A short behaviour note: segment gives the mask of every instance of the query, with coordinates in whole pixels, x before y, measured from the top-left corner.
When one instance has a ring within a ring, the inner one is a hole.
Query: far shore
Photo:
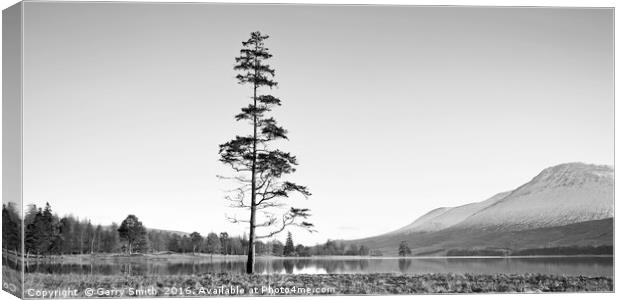
[[[183,260],[243,260],[247,258],[247,255],[230,255],[199,253],[158,253],[136,254],[131,255],[125,254],[100,253],[96,254],[74,254],[39,256],[31,256],[26,259],[30,262],[45,261],[82,262],[96,260],[170,260],[168,261]],[[610,257],[614,255],[532,255],[530,256],[404,256],[305,256],[257,256],[257,259],[280,260],[311,260],[315,259],[330,260],[382,260],[405,259],[526,259],[549,258]],[[11,259],[20,259],[20,257],[10,253]],[[5,252],[2,257],[7,257]]]

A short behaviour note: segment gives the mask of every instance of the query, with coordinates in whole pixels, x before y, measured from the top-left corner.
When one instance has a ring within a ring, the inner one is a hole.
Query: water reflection
[[[304,273],[308,274],[329,273],[402,273],[407,274],[430,273],[443,273],[447,272],[488,274],[497,273],[533,273],[556,274],[602,276],[613,276],[613,257],[565,257],[543,258],[535,258],[399,258],[372,259],[366,258],[353,259],[331,258],[306,258],[302,259],[268,258],[257,258],[256,267],[256,272],[263,274],[295,274]],[[243,273],[245,269],[245,260],[239,257],[216,260],[181,261],[149,260],[130,261],[116,260],[87,261],[82,263],[35,263],[28,263],[25,267],[26,272],[49,273],[101,274],[108,275],[149,275],[153,274],[170,275],[214,273]]]
[[[411,267],[411,263],[412,263],[410,259],[406,259],[402,258],[398,260],[398,267],[402,274],[403,273],[407,273],[407,270]]]

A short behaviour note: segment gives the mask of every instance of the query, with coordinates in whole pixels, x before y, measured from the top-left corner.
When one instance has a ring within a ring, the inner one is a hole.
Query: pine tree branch
[[[282,224],[279,229],[272,231],[269,233],[261,236],[257,236],[258,239],[274,237],[273,236],[284,231],[287,227],[292,226],[304,228],[310,232],[316,232],[311,228],[315,225],[304,221],[298,221],[298,219],[305,219],[310,216],[309,209],[303,209],[295,208],[291,207],[289,211],[282,216]]]

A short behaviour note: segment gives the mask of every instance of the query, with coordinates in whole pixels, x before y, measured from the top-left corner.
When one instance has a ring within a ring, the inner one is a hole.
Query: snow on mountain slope
[[[473,214],[495,203],[503,198],[511,192],[505,192],[503,193],[499,193],[488,199],[480,202],[472,203],[456,207],[440,208],[433,210],[417,219],[412,223],[391,233],[426,232],[432,232],[441,230],[452,226],[461,222]]]
[[[569,163],[548,168],[544,170],[530,181],[515,190],[500,200],[470,216],[454,226],[461,228],[469,228],[473,227],[518,230],[565,225],[574,223],[613,217],[613,202],[614,168],[609,166],[590,165],[581,163]]]

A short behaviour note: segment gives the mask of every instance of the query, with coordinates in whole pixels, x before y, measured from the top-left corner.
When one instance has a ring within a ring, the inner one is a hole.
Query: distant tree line
[[[247,255],[249,242],[246,236],[231,236],[226,232],[216,233],[212,232],[203,237],[200,233],[182,234],[169,231],[146,228],[135,215],[130,215],[119,225],[115,223],[108,226],[94,225],[90,220],[69,216],[60,217],[52,211],[48,202],[43,209],[34,205],[29,205],[24,215],[25,239],[25,250],[28,255],[53,255],[74,254],[125,253],[125,254],[170,252],[181,253],[199,253],[229,255]],[[310,247],[300,244],[294,244],[292,235],[289,231],[284,244],[276,239],[269,241],[256,241],[255,250],[257,255],[288,256],[337,255],[372,255],[371,251],[363,245],[346,245],[340,242],[328,240],[325,244]],[[21,252],[21,223],[19,214],[13,204],[5,204],[3,208],[3,248],[17,252]]]
[[[319,256],[323,255],[346,256],[381,256],[381,252],[374,250],[371,251],[366,245],[350,244],[338,241],[328,240],[325,244],[313,246],[311,250],[312,255],[316,255]]]
[[[51,206],[47,203],[44,208],[39,208],[35,205],[30,205],[24,215],[24,222],[25,232],[24,247],[27,254],[43,255],[101,253],[107,253],[120,252],[124,245],[121,243],[117,223],[110,226],[93,225],[89,220],[81,220],[73,216],[66,216],[61,218],[52,212]],[[134,248],[141,251],[146,245],[146,241],[141,240],[139,244]]]
[[[487,248],[483,249],[451,249],[446,252],[446,256],[510,256],[510,251],[506,249],[490,249]]]
[[[203,253],[236,255],[247,254],[247,237],[233,237],[225,232],[219,234],[209,233],[205,239],[197,231],[187,235],[162,230],[146,229],[135,215],[130,215],[119,225],[115,223],[108,226],[96,225],[92,224],[90,220],[77,218],[72,215],[60,217],[53,212],[48,202],[43,209],[31,204],[24,214],[25,237],[24,247],[27,254],[38,255],[83,254],[108,253],[151,253],[167,251],[182,253]],[[3,248],[16,252],[21,252],[20,219],[19,214],[13,204],[3,204]],[[283,244],[278,241],[264,243],[259,243],[262,254],[282,255]]]
[[[449,256],[529,256],[540,255],[544,256],[561,255],[612,255],[614,254],[612,245],[603,245],[599,246],[574,246],[552,247],[536,248],[516,250],[506,249],[492,249],[488,248],[482,249],[454,249],[447,251],[446,255]]]
[[[2,205],[2,247],[6,250],[10,250],[15,252],[19,252],[21,248],[21,219],[15,207],[14,203],[10,203]]]
[[[541,255],[613,255],[614,253],[613,245],[602,245],[600,246],[583,246],[561,247],[553,247],[539,248],[518,250],[511,253],[511,255],[516,256]]]

